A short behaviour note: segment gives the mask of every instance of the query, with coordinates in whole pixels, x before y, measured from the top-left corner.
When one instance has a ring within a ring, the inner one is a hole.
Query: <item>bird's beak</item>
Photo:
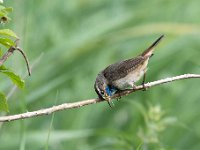
[[[111,99],[107,94],[105,98],[105,99],[108,103],[111,108],[115,105],[114,104]]]

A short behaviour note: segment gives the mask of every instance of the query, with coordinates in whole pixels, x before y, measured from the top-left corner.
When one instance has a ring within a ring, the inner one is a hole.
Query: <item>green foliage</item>
[[[0,44],[6,47],[7,48],[11,48],[9,47],[14,46],[16,45],[14,41],[13,40],[18,38],[17,36],[12,30],[8,29],[0,29]],[[21,88],[25,87],[24,86],[24,82],[17,74],[12,71],[8,69],[4,66],[0,66],[0,73],[2,73],[6,75],[14,84]],[[7,21],[11,19],[8,16],[9,13],[12,12],[12,8],[8,7],[3,7],[5,6],[0,5],[0,20],[1,24],[3,24],[7,22]],[[0,111],[8,111],[7,101],[5,96],[1,93]],[[2,55],[2,51],[1,50],[1,54],[0,57]]]
[[[12,30],[8,29],[0,29],[0,43],[4,46],[9,47],[15,45],[13,41],[12,37],[14,38],[18,38],[17,36]],[[9,13],[12,12],[13,9],[10,7],[5,7],[0,4],[0,22],[1,24],[6,23],[7,23],[8,19],[9,21],[10,19],[8,16]]]
[[[19,38],[17,36],[12,30],[8,29],[3,29],[1,30],[0,31],[0,35],[11,36],[9,37]]]
[[[164,131],[172,125],[176,124],[177,120],[175,117],[170,117],[165,114],[164,110],[161,109],[160,105],[152,106],[151,105],[147,108],[141,108],[146,112],[142,112],[143,116],[145,120],[145,125],[143,128],[139,128],[138,135],[141,140],[143,143],[143,147],[149,147],[150,144],[155,144],[158,149],[159,146],[161,150],[162,148],[162,141],[160,141],[160,137]],[[142,105],[138,104],[136,106],[140,105],[140,107],[144,107]],[[135,102],[134,104],[136,104]]]
[[[0,42],[2,45],[7,47],[8,49],[10,46],[14,46],[16,44],[12,41],[14,40],[10,38],[14,37],[12,38],[18,38],[17,36],[12,30],[8,29],[0,29]],[[0,20],[1,24],[5,23],[9,20],[11,19],[8,16],[9,13],[12,12],[12,8],[10,7],[5,7],[1,5],[0,6]]]
[[[9,20],[11,20],[8,16],[9,13],[13,11],[14,10],[10,7],[5,7],[2,5],[0,5],[0,16],[1,20],[0,18],[1,23],[5,23]]]
[[[4,65],[0,66],[0,72],[4,74],[11,79],[14,84],[20,88],[24,88],[24,80],[21,79],[19,75],[15,74],[15,73],[4,66],[2,66]]]
[[[6,47],[8,48],[15,45],[15,43],[9,38],[0,38],[0,43]]]
[[[18,75],[4,66],[2,66],[4,65],[0,66],[0,73],[1,73],[7,76],[13,83],[14,84],[18,87],[20,88],[24,88],[24,80]],[[0,107],[0,111],[7,111],[8,113],[8,106],[7,101],[5,96],[3,96],[2,92],[1,94],[1,98]]]

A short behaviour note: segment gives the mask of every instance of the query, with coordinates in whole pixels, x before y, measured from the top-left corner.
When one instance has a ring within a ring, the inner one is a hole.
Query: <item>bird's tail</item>
[[[154,48],[156,47],[154,46],[158,46],[157,45],[161,40],[164,36],[165,35],[161,35],[154,43],[141,54],[143,56],[147,56],[148,57],[152,56]]]

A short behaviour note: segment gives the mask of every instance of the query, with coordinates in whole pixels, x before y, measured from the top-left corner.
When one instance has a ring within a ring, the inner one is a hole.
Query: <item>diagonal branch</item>
[[[29,76],[31,75],[31,70],[29,66],[29,62],[28,59],[23,51],[23,50],[18,47],[17,48],[17,43],[18,39],[16,42],[16,47],[12,46],[11,46],[8,50],[2,57],[1,59],[0,57],[0,66],[2,66],[7,59],[13,54],[15,50],[17,50],[21,53],[24,58],[26,63]]]
[[[15,115],[5,116],[0,117],[0,122],[6,122],[23,119],[28,118],[36,117],[39,116],[48,115],[58,111],[69,109],[78,108],[86,105],[98,103],[104,101],[102,100],[97,98],[95,99],[90,99],[77,102],[69,103],[65,103],[55,106],[51,106],[53,107],[37,110],[35,111],[18,114]],[[160,85],[166,83],[178,80],[193,78],[200,78],[200,74],[183,74],[185,75],[174,76],[176,77],[171,77],[155,81],[144,84],[145,88],[150,88],[154,86]],[[139,85],[133,90],[126,90],[114,95],[112,98],[113,99],[120,96],[124,96],[137,91],[142,90],[144,89],[143,85]]]
[[[7,60],[10,55],[12,55],[15,50],[15,47],[11,46],[8,50],[2,57],[1,59],[0,57],[0,65],[1,67],[6,60]]]

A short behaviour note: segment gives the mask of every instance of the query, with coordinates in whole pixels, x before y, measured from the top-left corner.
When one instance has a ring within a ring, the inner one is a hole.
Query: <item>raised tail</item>
[[[158,46],[157,45],[161,40],[164,36],[165,35],[161,35],[154,43],[141,54],[141,56],[147,56],[148,57],[152,56],[154,48],[156,47],[154,46]]]

